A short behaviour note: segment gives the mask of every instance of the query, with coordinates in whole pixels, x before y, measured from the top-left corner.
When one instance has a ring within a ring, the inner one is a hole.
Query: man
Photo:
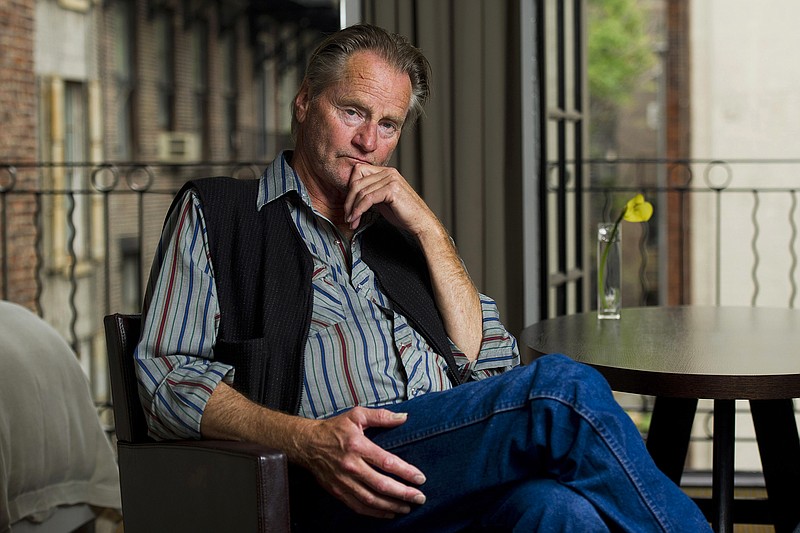
[[[402,132],[420,113],[428,95],[429,65],[422,54],[401,37],[361,24],[333,34],[315,51],[293,105],[295,151],[281,153],[257,183],[217,178],[190,183],[174,202],[155,261],[137,360],[144,406],[153,436],[237,439],[259,442],[284,451],[291,462],[314,476],[315,484],[294,471],[293,518],[297,529],[347,531],[568,530],[689,531],[709,528],[696,506],[654,467],[634,426],[614,401],[606,383],[592,370],[555,354],[520,368],[516,343],[499,322],[494,302],[476,291],[445,229],[396,169],[386,166]]]

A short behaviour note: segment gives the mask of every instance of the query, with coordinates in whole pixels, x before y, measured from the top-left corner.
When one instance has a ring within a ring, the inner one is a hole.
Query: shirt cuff
[[[451,342],[451,349],[461,372],[461,378],[477,380],[501,373],[520,364],[520,359],[517,341],[505,328],[500,321],[496,303],[490,298],[484,295],[479,295],[482,308],[482,322],[483,326],[481,347],[478,356],[474,361],[470,361],[456,345]]]

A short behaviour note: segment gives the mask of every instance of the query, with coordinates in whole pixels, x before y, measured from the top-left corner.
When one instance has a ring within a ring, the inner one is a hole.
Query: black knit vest
[[[215,359],[235,367],[234,387],[252,400],[274,409],[295,414],[299,409],[304,363],[303,359],[312,311],[312,278],[313,259],[297,230],[285,201],[272,201],[257,211],[256,204],[259,181],[216,177],[188,182],[176,197],[172,210],[187,189],[195,189],[202,204],[221,318],[214,353]],[[435,303],[427,266],[423,254],[414,240],[381,218],[363,233],[362,258],[375,273],[381,288],[399,312],[407,318],[412,326],[447,363],[449,377],[454,386],[461,382],[442,320]]]

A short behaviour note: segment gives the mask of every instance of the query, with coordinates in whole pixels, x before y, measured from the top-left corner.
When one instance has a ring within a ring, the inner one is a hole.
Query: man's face
[[[308,185],[341,197],[346,194],[353,166],[359,162],[382,167],[388,162],[398,142],[402,125],[410,105],[411,85],[408,75],[397,71],[372,52],[358,52],[349,59],[341,82],[326,89],[313,100],[306,87],[302,88],[295,102],[299,126],[295,158],[299,164],[296,169]]]

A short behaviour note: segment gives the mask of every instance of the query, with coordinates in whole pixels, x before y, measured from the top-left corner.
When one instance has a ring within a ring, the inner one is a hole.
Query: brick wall
[[[205,161],[230,159],[225,131],[224,82],[224,67],[222,62],[226,60],[221,45],[218,10],[211,5],[203,8],[187,21],[183,10],[185,2],[167,3],[173,15],[175,67],[175,131],[201,133],[194,127],[198,121],[196,116],[193,71],[192,35],[196,24],[193,20],[200,20],[205,24],[208,49],[207,69],[208,73],[205,113],[208,127],[205,149],[200,158]],[[139,0],[136,7],[137,80],[136,91],[137,137],[139,150],[135,157],[141,160],[156,161],[158,153],[157,139],[159,131],[157,117],[158,80],[160,59],[156,50],[155,19],[148,14],[147,2]],[[247,127],[255,126],[252,121],[255,114],[255,91],[253,54],[247,32],[247,21],[242,15],[231,29],[224,30],[234,32],[237,47],[238,123]],[[240,157],[248,159],[256,156],[252,153],[241,153]],[[108,126],[106,130],[110,139],[114,134]]]
[[[208,49],[205,116],[208,126],[203,152],[200,158],[204,161],[249,161],[259,156],[251,142],[245,144],[248,148],[231,155],[225,130],[225,90],[223,61],[227,61],[221,44],[218,6],[207,3],[190,17],[186,18],[184,10],[188,3],[180,1],[161,2],[161,13],[170,13],[173,33],[175,90],[174,131],[197,133],[194,98],[193,43],[194,20],[201,20],[205,28]],[[135,42],[134,63],[134,136],[132,160],[152,163],[153,181],[151,188],[158,190],[177,190],[187,178],[228,173],[232,170],[226,166],[177,168],[158,165],[158,140],[160,132],[158,110],[160,58],[157,48],[157,12],[151,11],[146,0],[135,0],[133,11],[134,15],[133,33]],[[164,217],[171,199],[170,195],[153,195],[147,194],[140,205],[135,195],[112,196],[109,247],[109,266],[112,278],[110,299],[112,310],[119,310],[122,298],[119,277],[122,271],[121,242],[137,236],[141,225],[144,237],[141,252],[145,283]],[[256,128],[256,93],[254,53],[246,15],[242,13],[227,32],[234,32],[237,51],[237,124],[241,129],[252,130]],[[104,8],[101,18],[100,43],[106,53],[100,55],[103,92],[104,150],[106,159],[115,160],[118,132],[116,103],[119,99],[113,77],[114,41],[112,7]],[[127,189],[131,169],[121,166],[118,189]],[[143,170],[136,170],[139,178],[143,177]]]
[[[174,131],[195,131],[192,34],[196,19],[204,22],[208,48],[207,98],[203,109],[208,124],[202,161],[262,161],[279,147],[272,142],[268,154],[256,141],[265,126],[273,138],[287,136],[277,118],[284,114],[292,84],[277,77],[294,78],[294,73],[276,65],[286,63],[286,57],[267,58],[270,72],[280,74],[269,77],[267,125],[259,117],[258,71],[265,65],[258,61],[265,51],[255,49],[260,41],[252,33],[253,26],[242,3],[232,11],[224,4],[202,2],[130,0],[133,14],[133,144],[124,160],[158,164],[158,86],[159,66],[154,9],[170,9],[174,37],[175,71]],[[0,162],[32,162],[52,160],[45,136],[39,133],[41,94],[48,94],[48,78],[37,81],[34,57],[37,0],[0,0],[0,135]],[[37,234],[36,217],[44,215],[50,198],[46,197],[40,213],[33,195],[21,195],[19,191],[51,185],[39,182],[39,170],[18,166],[13,192],[1,194],[12,185],[8,168],[0,166],[0,255],[0,265],[7,264],[8,268],[0,271],[0,296],[35,309],[39,291],[37,279],[49,276],[36,256]],[[146,195],[140,204],[138,194],[110,196],[108,254],[94,256],[92,268],[108,261],[110,309],[120,310],[122,264],[121,243],[135,241],[141,230],[144,235],[141,250],[145,278],[171,195]],[[115,45],[120,36],[115,29],[113,10],[127,4],[121,2],[91,2],[87,13],[95,24],[96,70],[90,69],[86,82],[101,88],[100,109],[101,149],[92,152],[94,163],[105,161],[120,162],[123,157],[118,149],[120,95],[114,75]],[[236,83],[239,150],[231,154],[226,129],[224,62],[229,60],[221,44],[221,31],[234,33],[237,51]],[[234,169],[229,165],[179,168],[155,164],[148,167],[153,173],[151,188],[161,191],[177,190],[186,178],[229,173]],[[273,49],[285,49],[276,42],[300,42],[315,31],[296,27],[291,23],[277,23],[261,30],[271,33]],[[127,191],[144,176],[143,166],[120,165],[116,190]],[[224,15],[231,27],[220,29],[221,9],[228,9]],[[111,174],[104,171],[99,180],[106,184]],[[99,301],[106,299],[102,287],[97,287]],[[187,8],[197,10],[188,18],[183,10]],[[50,122],[45,115],[41,124]],[[40,138],[45,145],[37,148]]]
[[[35,0],[3,0],[0,5],[0,101],[0,162],[34,162],[37,158],[37,102],[34,69],[34,24]],[[34,216],[36,207],[32,196],[15,194],[0,195],[6,205],[0,207],[0,235],[5,241],[8,268],[7,277],[1,276],[0,297],[34,309],[36,293],[35,274],[36,259],[34,250],[35,236]],[[17,170],[14,191],[28,189],[35,184],[36,174],[29,169],[21,168]],[[0,168],[0,190],[7,189],[12,185],[8,168]]]

